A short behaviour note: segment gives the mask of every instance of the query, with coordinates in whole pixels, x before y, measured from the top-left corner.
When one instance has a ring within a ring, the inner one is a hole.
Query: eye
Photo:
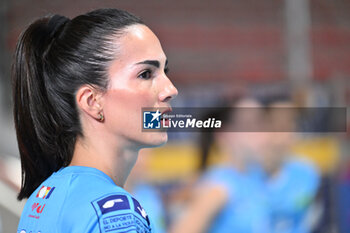
[[[145,79],[146,80],[151,78],[151,73],[152,75],[151,70],[146,70],[144,71],[138,75],[138,78]]]
[[[164,73],[167,74],[169,73],[169,68],[167,66],[164,70]]]

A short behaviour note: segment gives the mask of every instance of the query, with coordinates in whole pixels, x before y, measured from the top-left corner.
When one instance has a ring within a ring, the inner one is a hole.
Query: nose
[[[159,101],[163,102],[167,102],[174,98],[178,95],[178,91],[176,88],[167,76],[164,76],[164,78],[161,86],[161,90],[159,94]]]

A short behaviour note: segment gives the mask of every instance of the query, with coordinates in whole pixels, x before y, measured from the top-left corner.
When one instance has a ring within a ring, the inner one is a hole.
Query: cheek
[[[154,106],[156,102],[155,97],[151,90],[131,90],[120,89],[116,90],[110,90],[106,93],[104,102],[103,111],[105,115],[105,124],[108,130],[111,130],[113,134],[117,133],[118,134],[130,137],[134,137],[134,134],[141,133],[141,125],[142,107],[150,107]]]

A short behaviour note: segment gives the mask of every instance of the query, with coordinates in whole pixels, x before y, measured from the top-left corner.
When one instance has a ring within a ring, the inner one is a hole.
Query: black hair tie
[[[42,57],[45,57],[50,50],[55,41],[59,38],[61,34],[68,22],[70,22],[70,19],[66,17],[59,15],[55,15],[51,17],[47,24],[47,45]]]
[[[59,37],[60,34],[63,30],[65,26],[70,20],[69,18],[59,15],[54,15],[49,21],[47,25],[48,29],[50,33],[50,35],[49,35],[51,39],[55,39]]]

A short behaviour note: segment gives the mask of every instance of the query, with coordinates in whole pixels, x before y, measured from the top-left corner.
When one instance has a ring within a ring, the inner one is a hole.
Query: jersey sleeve
[[[151,233],[152,231],[150,221],[146,212],[137,200],[129,195],[122,193],[117,193],[113,194],[105,195],[91,202],[93,208],[95,213],[97,223],[96,226],[91,233],[119,233],[123,232],[134,233]]]
[[[211,168],[203,175],[198,184],[199,187],[206,186],[204,187],[213,186],[218,186],[226,188],[229,192],[233,191],[236,187],[236,177],[233,171],[230,171],[225,167],[216,166]]]

